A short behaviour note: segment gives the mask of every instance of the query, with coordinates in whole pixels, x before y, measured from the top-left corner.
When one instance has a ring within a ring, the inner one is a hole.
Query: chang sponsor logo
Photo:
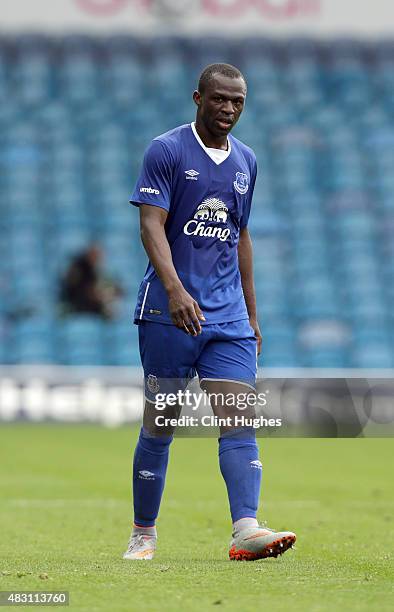
[[[197,208],[193,218],[188,221],[184,227],[184,234],[189,235],[216,238],[222,241],[226,241],[230,235],[230,228],[222,226],[226,225],[228,214],[228,207],[219,198],[206,198]],[[212,225],[207,223],[213,222],[221,225]]]

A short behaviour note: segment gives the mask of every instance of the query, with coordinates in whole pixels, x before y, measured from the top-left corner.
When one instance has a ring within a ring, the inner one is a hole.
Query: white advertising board
[[[105,35],[117,32],[151,35],[171,33],[197,35],[209,34],[241,36],[256,34],[272,36],[299,36],[324,37],[348,35],[358,37],[388,37],[394,33],[394,6],[391,0],[376,0],[372,2],[361,2],[357,0],[27,0],[0,0],[0,31],[5,33],[27,31],[58,33],[75,32],[85,32]]]

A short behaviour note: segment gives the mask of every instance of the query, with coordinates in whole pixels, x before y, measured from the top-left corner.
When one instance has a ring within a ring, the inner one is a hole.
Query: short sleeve
[[[153,140],[151,144],[145,153],[141,172],[129,201],[134,205],[147,204],[160,207],[169,211],[171,198],[171,189],[173,169],[174,166],[170,152],[164,144],[157,140]]]
[[[254,158],[254,162],[253,169],[251,175],[250,182],[245,201],[244,207],[240,221],[240,229],[245,228],[248,224],[250,213],[253,195],[257,174],[257,163]]]

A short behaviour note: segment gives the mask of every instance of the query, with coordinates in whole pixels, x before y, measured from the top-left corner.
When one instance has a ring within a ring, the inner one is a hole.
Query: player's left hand
[[[255,335],[257,342],[257,355],[261,355],[262,345],[262,335],[257,320],[251,319],[250,318],[249,322],[255,333]]]

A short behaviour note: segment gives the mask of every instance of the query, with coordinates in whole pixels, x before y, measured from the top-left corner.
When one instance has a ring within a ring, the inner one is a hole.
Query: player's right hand
[[[200,320],[205,322],[205,318],[198,304],[188,292],[182,287],[174,290],[169,293],[169,313],[174,324],[180,329],[193,336],[199,335],[202,331]]]

